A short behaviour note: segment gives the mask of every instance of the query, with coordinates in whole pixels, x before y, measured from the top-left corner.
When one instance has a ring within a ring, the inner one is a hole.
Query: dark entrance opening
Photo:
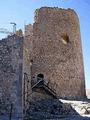
[[[37,77],[37,81],[42,80],[44,79],[44,75],[42,74],[38,74]]]

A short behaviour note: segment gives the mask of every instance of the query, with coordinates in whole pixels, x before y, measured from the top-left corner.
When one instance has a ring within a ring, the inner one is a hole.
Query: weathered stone
[[[33,26],[33,56],[32,75],[32,79],[33,77],[37,79],[37,75],[39,74],[43,74],[46,81],[51,81],[49,82],[53,84],[53,88],[57,89],[56,90],[56,92],[59,97],[76,98],[82,98],[86,97],[85,90],[85,80],[84,75],[83,62],[81,45],[80,30],[79,25],[79,21],[77,16],[73,9],[63,9],[47,7],[42,7],[36,11],[35,18],[35,22]],[[56,87],[54,86],[57,85]]]
[[[7,38],[0,41],[0,97],[6,105],[8,101],[9,108],[12,102],[13,106],[13,112],[15,113],[16,117],[22,117],[20,118],[21,120],[23,116],[18,116],[23,114],[21,113],[26,110],[30,101],[34,101],[34,102],[38,100],[52,98],[48,92],[44,91],[40,90],[42,89],[33,92],[32,89],[32,85],[37,82],[38,78],[39,75],[43,76],[44,81],[48,87],[52,90],[54,90],[56,94],[58,97],[69,98],[82,98],[86,97],[85,88],[85,82],[84,75],[83,62],[81,45],[80,34],[79,21],[77,16],[74,10],[68,9],[63,9],[47,7],[42,7],[36,11],[35,19],[35,23],[32,25],[26,25],[25,28],[25,34],[23,38],[22,35],[22,31],[17,31],[16,35],[10,36]],[[52,109],[51,108],[49,112],[50,114],[52,118],[54,116],[52,114],[58,114],[58,110],[56,111]],[[70,106],[66,107],[64,106],[63,111],[65,108],[66,114],[70,111],[66,110],[71,107]],[[55,104],[50,106],[56,109],[59,109],[59,107]],[[40,108],[35,107],[36,111],[38,111],[42,109]],[[47,117],[47,115],[44,110],[44,112],[39,114],[45,114]]]
[[[13,105],[13,109],[12,111],[16,117],[17,116],[22,115],[21,112],[22,114],[22,61],[23,55],[22,57],[23,53],[22,55],[23,49],[22,50],[23,46],[23,38],[21,37],[19,37],[15,35],[14,35],[9,37],[5,39],[4,38],[1,42],[0,40],[0,56],[1,60],[0,65],[0,85],[1,93],[0,98],[2,102],[3,105],[2,106],[6,109],[3,109],[7,112],[6,113],[2,112],[5,114],[10,114],[10,110],[11,104]],[[1,106],[0,108],[1,110]]]

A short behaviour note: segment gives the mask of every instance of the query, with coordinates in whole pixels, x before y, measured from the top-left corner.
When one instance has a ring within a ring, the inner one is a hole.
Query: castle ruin
[[[45,99],[53,97],[58,98],[58,97],[65,98],[73,99],[78,98],[84,98],[86,97],[85,88],[85,81],[84,74],[83,59],[82,54],[81,39],[80,34],[79,21],[78,17],[74,11],[75,10],[69,9],[54,8],[48,7],[43,7],[41,8],[36,10],[35,15],[35,21],[33,25],[26,25],[25,28],[25,34],[23,37],[21,36],[14,35],[0,41],[0,93],[0,97],[4,100],[8,101],[9,100],[13,105],[14,111],[16,115],[21,117],[23,113],[24,107],[28,106],[28,102],[26,101],[35,101],[39,99]]]

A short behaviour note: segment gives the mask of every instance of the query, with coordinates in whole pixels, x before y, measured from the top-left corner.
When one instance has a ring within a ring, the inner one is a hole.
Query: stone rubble
[[[72,100],[74,101],[70,100],[65,100],[59,99],[61,100],[53,99],[48,99],[50,100],[45,100],[39,101],[32,103],[29,104],[29,108],[27,110],[27,114],[25,118],[25,120],[90,120],[90,103],[89,99],[88,101],[78,101]]]
[[[55,99],[51,99],[49,100],[45,100],[39,101],[32,103],[30,103],[30,105],[28,109],[27,110],[27,117],[26,115],[27,120],[32,119],[32,120],[37,118],[38,120],[45,119],[50,119],[53,118],[51,119],[55,118],[53,119],[60,118],[64,118],[65,116],[69,117],[67,116],[78,115],[78,113],[76,113],[76,112],[71,106],[71,105],[64,103],[66,104],[64,104],[58,100],[57,99],[53,100]]]

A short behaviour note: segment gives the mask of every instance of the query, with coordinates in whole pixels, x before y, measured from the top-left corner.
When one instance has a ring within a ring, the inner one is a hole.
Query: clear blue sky
[[[83,53],[84,61],[85,77],[86,83],[86,87],[90,89],[90,69],[89,71],[90,65],[90,0],[0,0],[0,28],[6,28],[10,31],[12,31],[12,25],[10,25],[10,22],[15,22],[17,23],[17,27],[18,29],[21,28],[23,29],[24,28],[24,24],[33,23],[34,13],[35,9],[39,8],[43,6],[61,7],[66,8],[73,8],[77,13],[79,17],[80,23],[81,33],[82,43]],[[6,36],[0,33],[0,39],[3,35],[3,37]]]

